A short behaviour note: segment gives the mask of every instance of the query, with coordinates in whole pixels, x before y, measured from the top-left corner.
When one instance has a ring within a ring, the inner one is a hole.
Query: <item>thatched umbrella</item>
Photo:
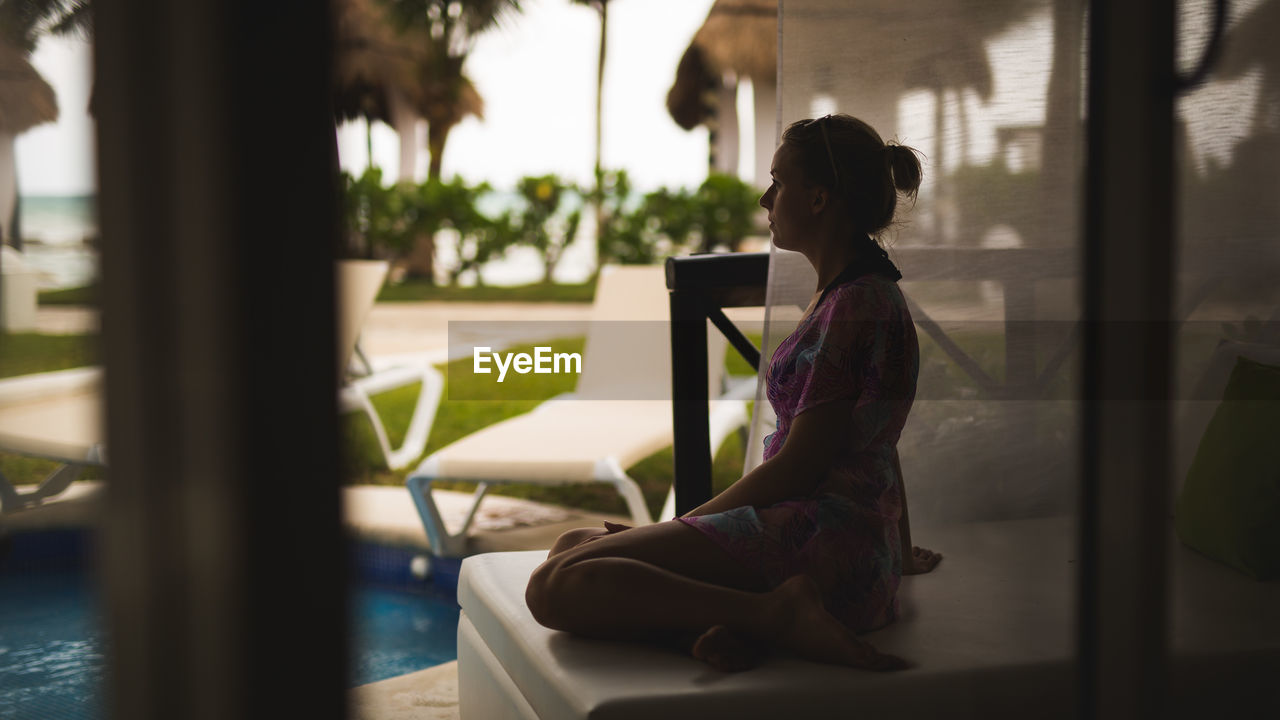
[[[738,161],[738,122],[736,110],[737,80],[749,78],[756,90],[756,116],[772,114],[771,100],[776,81],[777,51],[777,0],[716,0],[678,65],[675,83],[667,95],[667,107],[675,122],[687,131],[706,123],[710,132],[710,167],[721,172],[736,173]],[[764,133],[756,132],[757,154],[767,153],[773,144],[764,140]],[[762,179],[768,163],[757,158],[756,174]],[[730,73],[734,79],[725,82]]]
[[[682,128],[689,130],[711,118],[715,112],[714,104],[708,101],[708,90],[716,88],[725,72],[731,72],[740,77],[748,77],[757,83],[772,83],[776,81],[777,52],[777,4],[775,0],[716,0],[703,24],[695,35],[678,66],[676,80],[667,97],[667,107],[673,118]]]
[[[874,126],[892,132],[897,97],[911,88],[929,89],[940,97],[946,89],[971,89],[985,99],[993,90],[992,68],[986,56],[986,40],[1033,12],[1044,8],[1046,3],[1021,0],[941,0],[913,3],[880,0],[851,4],[843,0],[811,0],[786,6],[789,38],[812,37],[828,50],[813,56],[812,52],[799,72],[821,85],[824,76],[834,83],[827,91],[839,97],[841,108],[859,115]],[[777,3],[772,0],[717,0],[682,59],[666,103],[674,120],[687,130],[705,123],[714,132],[718,131],[721,154],[732,154],[736,145],[732,87],[722,85],[725,74],[751,78],[756,90],[756,175],[763,180],[772,150],[773,89],[777,80]],[[730,172],[735,164],[731,161],[714,163]]]
[[[0,43],[0,237],[20,249],[20,243],[11,225],[17,205],[16,161],[14,147],[16,136],[35,126],[57,120],[58,110],[54,91],[29,62],[22,51],[6,43]]]
[[[336,23],[334,63],[334,112],[339,121],[348,121],[360,118],[392,124],[389,94],[398,92],[413,100],[420,87],[417,75],[425,55],[425,44],[396,29],[389,19],[383,6],[373,0],[337,0],[334,4]]]
[[[691,45],[700,48],[708,66],[722,72],[731,71],[739,76],[762,80],[776,78],[777,3],[773,0],[716,0],[706,20],[694,36]]]
[[[899,81],[905,90],[942,83],[945,87],[974,89],[981,97],[989,97],[993,85],[989,63],[985,63],[983,41],[1024,17],[1034,4],[1007,2],[977,3],[973,0],[955,0],[961,6],[974,5],[973,11],[963,13],[963,25],[941,33],[935,26],[940,16],[953,23],[955,16],[932,13],[928,4],[865,4],[858,9],[859,25],[875,29],[856,41],[874,55],[900,58],[902,71]],[[710,118],[713,111],[705,104],[705,88],[727,72],[759,82],[776,82],[777,50],[777,4],[772,0],[717,0],[683,56],[666,104],[678,125],[689,130]],[[931,37],[929,45],[903,45],[901,39],[908,35]]]
[[[58,110],[54,90],[39,74],[20,51],[7,45],[0,44],[0,136],[16,136],[35,126],[58,119]]]
[[[411,110],[421,98],[420,68],[426,55],[425,42],[408,32],[398,30],[391,22],[383,5],[372,0],[337,0],[333,7],[336,23],[334,62],[334,111],[337,121],[348,121],[361,118],[370,123],[381,121],[395,128],[401,136],[401,179],[411,178],[416,148],[414,127],[420,114]],[[373,164],[370,133],[367,137],[369,164]]]

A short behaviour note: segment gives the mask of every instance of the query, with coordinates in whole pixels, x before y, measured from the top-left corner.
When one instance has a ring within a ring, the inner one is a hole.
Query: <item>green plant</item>
[[[524,205],[516,218],[515,232],[518,243],[533,247],[542,255],[544,268],[543,283],[552,283],[554,271],[567,247],[575,238],[581,221],[583,193],[572,184],[564,182],[554,174],[522,178],[516,186]]]
[[[451,285],[456,285],[460,276],[470,270],[478,271],[484,264],[500,256],[519,239],[509,213],[496,218],[489,218],[478,209],[480,198],[493,190],[488,184],[468,185],[460,176],[446,182],[433,177],[420,184],[402,182],[389,187],[383,187],[381,170],[371,167],[358,179],[344,173],[345,198],[344,215],[348,254],[359,257],[403,257],[424,237],[446,237],[442,230],[452,230],[446,236],[453,242],[457,262],[447,270]]]
[[[606,174],[603,192],[608,219],[598,245],[600,263],[649,264],[667,256],[693,251],[738,250],[742,241],[752,230],[758,211],[758,195],[751,186],[731,175],[711,174],[697,190],[660,188],[645,195],[633,207],[629,206],[630,188],[625,171]]]
[[[379,248],[395,242],[395,217],[392,211],[392,190],[383,186],[381,169],[371,167],[357,178],[343,171],[342,175],[344,194],[343,211],[345,252],[349,257],[373,258]]]
[[[415,238],[424,234],[432,234],[450,217],[468,212],[466,207],[442,205],[447,195],[435,189],[431,181],[420,185],[404,182],[384,187],[381,169],[371,166],[357,179],[343,172],[345,193],[344,216],[348,254],[358,257],[400,256],[411,248]]]
[[[601,173],[599,187],[601,212],[604,220],[599,226],[597,241],[597,257],[599,266],[610,263],[631,264],[651,264],[656,260],[655,237],[646,224],[646,214],[627,206],[631,198],[630,179],[624,170]]]
[[[414,229],[418,234],[436,236],[441,229],[449,228],[457,260],[453,267],[447,269],[451,286],[456,286],[461,275],[468,271],[475,271],[477,284],[483,284],[479,269],[488,262],[501,256],[518,238],[512,229],[509,213],[496,218],[489,218],[480,211],[478,205],[481,197],[493,190],[486,182],[469,187],[462,178],[456,176],[449,183],[433,178],[413,188],[413,207],[420,220]]]
[[[693,194],[686,190],[661,188],[645,195],[636,202],[632,195],[629,179],[624,170],[606,173],[603,186],[604,202],[607,220],[597,246],[600,264],[610,263],[631,264],[651,264],[664,257],[685,251],[700,226],[698,203]]]
[[[601,220],[597,225],[597,265],[612,263],[633,264],[647,264],[653,261],[652,253],[633,216],[627,212],[626,206],[631,192],[629,177],[624,170],[602,172],[597,175],[597,187],[592,192],[592,199],[601,214]]]
[[[761,209],[758,204],[759,194],[755,188],[732,175],[711,173],[695,194],[698,226],[701,232],[700,252],[710,252],[719,248],[737,252],[744,238],[752,231],[755,220]]]

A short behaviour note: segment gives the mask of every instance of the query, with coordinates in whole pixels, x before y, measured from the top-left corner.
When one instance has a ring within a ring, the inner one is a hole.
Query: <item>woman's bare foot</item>
[[[691,649],[691,655],[722,672],[739,672],[751,669],[758,665],[762,656],[760,648],[745,637],[734,632],[724,625],[716,625],[705,632],[695,641]]]
[[[771,632],[773,643],[799,657],[810,660],[877,671],[901,670],[909,667],[909,663],[899,657],[879,652],[870,644],[857,638],[855,634],[826,610],[823,604],[819,588],[813,580],[805,576],[794,576],[769,593],[774,596],[777,620]]]
[[[911,556],[903,558],[903,574],[907,575],[928,573],[936,567],[943,557],[940,553],[913,545]]]

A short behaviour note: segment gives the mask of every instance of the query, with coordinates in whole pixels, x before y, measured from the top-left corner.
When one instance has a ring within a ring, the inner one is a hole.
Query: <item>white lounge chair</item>
[[[421,457],[426,445],[443,390],[443,376],[427,362],[374,368],[358,347],[359,333],[371,311],[388,272],[388,262],[348,260],[338,262],[338,280],[341,296],[338,311],[339,348],[341,353],[339,367],[346,369],[339,396],[340,409],[343,413],[358,410],[364,413],[371,423],[388,468],[401,469]],[[391,447],[384,425],[369,396],[421,381],[422,385],[405,438],[398,448]]]
[[[101,368],[87,367],[0,380],[0,451],[53,460],[63,463],[35,489],[22,493],[0,474],[0,512],[7,513],[40,503],[63,492],[87,466],[107,466],[101,402]],[[344,372],[339,391],[340,412],[362,412],[369,418],[388,466],[393,469],[404,467],[422,455],[443,389],[443,376],[427,362],[374,369],[358,349],[359,330],[368,316],[388,270],[386,261],[340,261],[337,266],[339,289],[338,330],[340,367],[355,367]],[[383,423],[369,396],[421,381],[422,385],[404,442],[397,448],[391,448]]]
[[[428,456],[406,481],[422,519],[433,555],[453,558],[465,554],[466,533],[486,492],[494,483],[527,483],[549,485],[597,482],[611,483],[625,500],[634,523],[647,524],[652,521],[639,488],[624,469],[672,443],[671,365],[668,297],[662,267],[604,267],[601,272],[575,393],[545,402],[532,411],[482,429]],[[479,481],[470,510],[461,528],[447,529],[431,493],[431,483],[443,480]],[[748,422],[744,397],[754,395],[754,376],[744,388],[724,399],[709,400],[712,453],[730,432]],[[709,378],[712,389],[721,386],[725,341],[713,329],[709,341]],[[673,516],[674,498],[670,492],[662,516]]]
[[[0,451],[57,461],[63,463],[32,491],[20,492],[0,473],[0,512],[7,513],[42,502],[63,492],[86,467],[107,465],[101,425],[101,368],[85,367],[0,380]]]

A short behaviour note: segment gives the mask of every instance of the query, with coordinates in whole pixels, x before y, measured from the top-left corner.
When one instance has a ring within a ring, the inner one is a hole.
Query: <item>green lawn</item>
[[[9,377],[34,373],[66,369],[98,363],[96,335],[45,335],[33,333],[0,333],[0,377]]]
[[[591,303],[594,297],[595,287],[594,281],[578,284],[548,284],[538,283],[520,286],[502,287],[453,287],[432,285],[423,281],[410,279],[400,284],[385,284],[377,299],[382,302],[429,301],[483,302],[558,302]]]
[[[43,305],[79,305],[92,306],[97,305],[98,300],[97,296],[98,290],[96,285],[54,290],[46,290],[38,292],[38,304]]]

